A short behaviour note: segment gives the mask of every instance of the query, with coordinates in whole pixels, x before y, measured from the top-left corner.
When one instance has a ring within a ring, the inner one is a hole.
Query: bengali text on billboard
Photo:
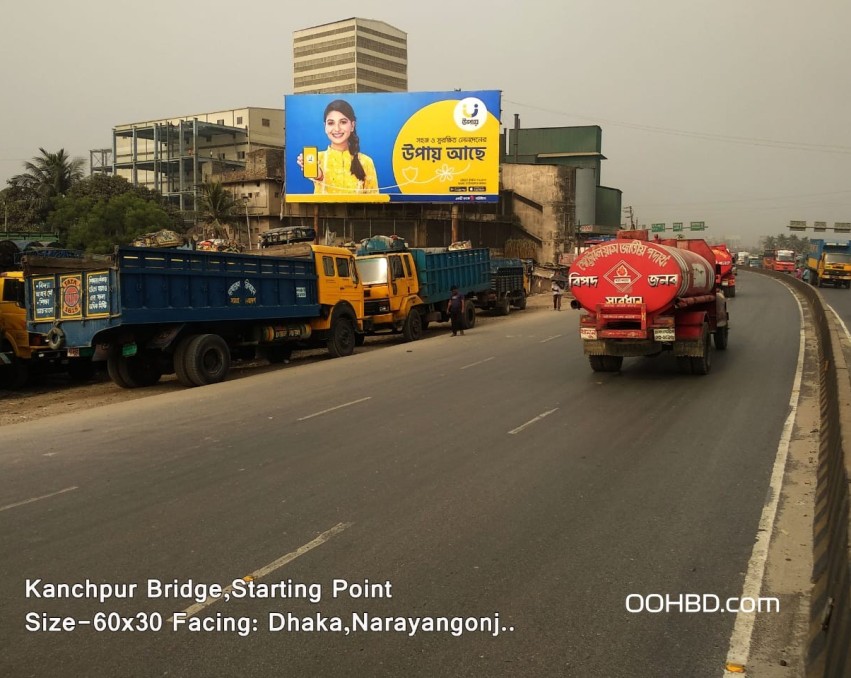
[[[285,101],[285,193],[287,202],[494,202],[498,200],[499,171],[500,91],[454,91],[450,92],[419,92],[286,95]]]

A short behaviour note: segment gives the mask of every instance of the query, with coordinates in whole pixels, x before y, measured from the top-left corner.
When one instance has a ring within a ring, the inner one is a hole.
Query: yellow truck
[[[418,341],[431,322],[447,322],[447,305],[454,286],[466,299],[463,322],[465,330],[475,326],[478,296],[487,294],[491,285],[489,250],[482,248],[451,250],[447,248],[408,248],[402,238],[374,236],[361,243],[356,253],[356,262],[363,281],[364,293],[364,311],[367,321],[366,330],[368,334],[401,333],[405,341]]]
[[[31,375],[55,372],[67,372],[74,381],[85,381],[93,375],[94,367],[89,359],[69,359],[65,350],[51,347],[45,335],[28,332],[26,310],[24,303],[24,280],[22,271],[0,272],[0,388],[13,390],[23,387]]]
[[[806,265],[809,282],[813,285],[819,287],[826,285],[837,287],[851,288],[851,241],[827,241],[823,239],[809,239]]]

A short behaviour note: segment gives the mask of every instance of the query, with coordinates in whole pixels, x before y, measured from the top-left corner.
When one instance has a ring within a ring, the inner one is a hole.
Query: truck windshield
[[[847,264],[851,263],[851,255],[847,254],[833,253],[826,253],[825,258],[826,263],[832,263],[834,264],[841,263]]]
[[[781,251],[777,253],[776,260],[783,262],[795,262],[795,256],[794,252],[785,252]]]
[[[357,269],[362,279],[364,285],[379,284],[386,284],[388,281],[388,266],[386,257],[377,257],[373,258],[357,258]]]

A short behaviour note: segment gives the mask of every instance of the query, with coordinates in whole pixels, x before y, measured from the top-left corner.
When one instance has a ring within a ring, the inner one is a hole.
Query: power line
[[[525,104],[511,100],[505,98],[505,102],[521,107],[562,116],[620,127],[674,136],[680,136],[712,141],[793,150],[841,154],[851,154],[851,147],[803,142],[786,141],[700,132],[696,132],[671,128],[659,127],[619,121],[588,117],[566,112]]]

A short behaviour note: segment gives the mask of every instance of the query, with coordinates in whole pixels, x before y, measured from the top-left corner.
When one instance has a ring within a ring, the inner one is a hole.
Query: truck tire
[[[723,327],[718,327],[713,334],[714,345],[717,350],[726,350],[728,343],[728,333],[729,329],[728,325]]]
[[[465,329],[471,329],[475,327],[476,321],[476,309],[475,305],[471,300],[467,300],[464,307],[462,322],[462,327]]]
[[[173,357],[173,365],[175,374],[178,381],[182,386],[191,387],[195,385],[189,377],[186,368],[186,352],[189,345],[196,335],[184,335],[178,342]]]
[[[617,372],[622,368],[623,356],[599,355],[589,355],[589,362],[594,372]]]
[[[736,296],[736,288],[734,287],[728,287],[727,289],[727,293],[724,295],[728,298],[732,298]]]
[[[327,349],[332,358],[344,357],[350,355],[354,352],[356,337],[355,327],[353,319],[346,313],[341,313],[332,320],[332,323],[327,341]]]
[[[230,351],[226,342],[221,336],[214,334],[201,334],[194,337],[186,347],[183,361],[187,377],[193,386],[203,386],[224,381],[229,371],[231,363]]]
[[[498,315],[503,316],[509,315],[510,311],[510,299],[507,295],[498,300],[496,309]]]
[[[120,348],[111,350],[107,360],[107,367],[108,373],[113,382],[120,387],[128,389],[151,386],[157,383],[162,376],[162,368],[156,354],[148,352],[141,352],[129,357],[123,356]]]
[[[406,342],[418,341],[422,336],[422,317],[418,310],[411,310],[406,318],[403,330],[403,337]]]
[[[521,296],[517,299],[514,305],[519,310],[526,310],[527,301],[525,292],[523,292]]]
[[[703,355],[699,357],[690,357],[691,363],[691,370],[693,374],[701,375],[705,375],[709,373],[711,369],[711,348],[709,327],[708,323],[704,323],[701,338],[701,342],[703,350]]]

